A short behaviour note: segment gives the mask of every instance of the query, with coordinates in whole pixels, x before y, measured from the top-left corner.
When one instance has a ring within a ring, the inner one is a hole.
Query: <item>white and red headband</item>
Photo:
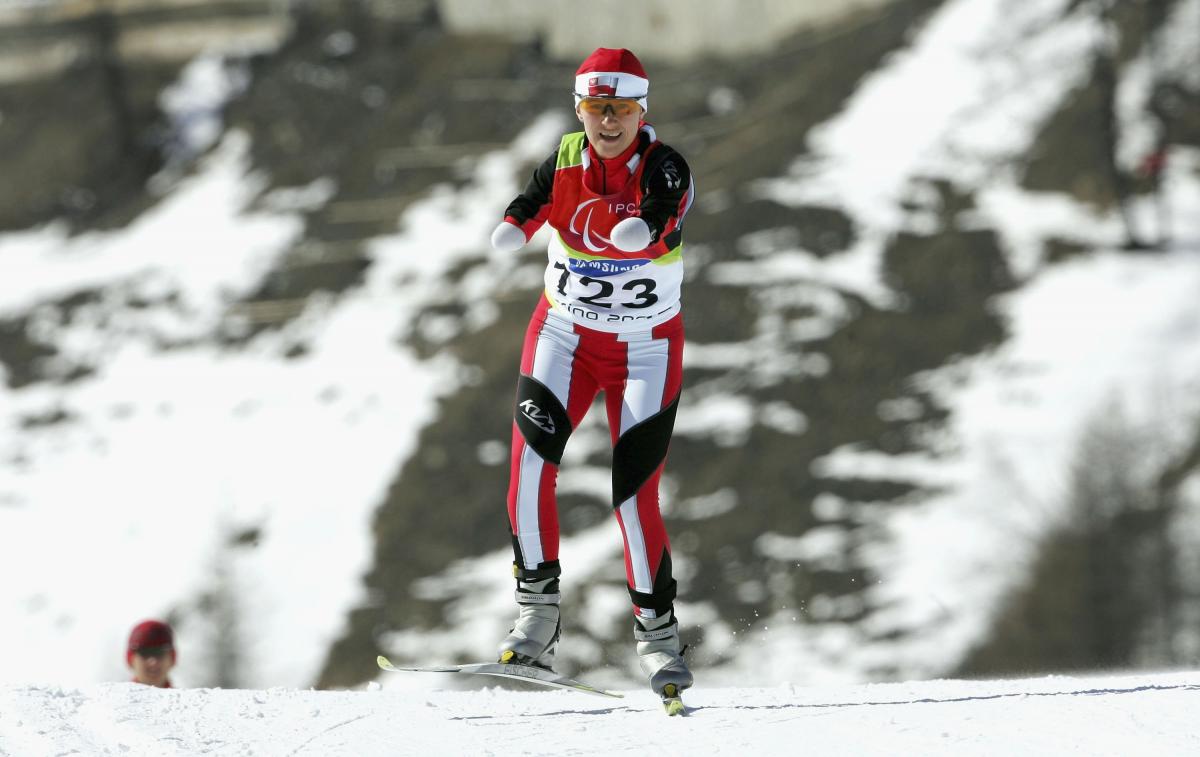
[[[644,69],[635,55],[627,49],[599,48],[586,58],[576,72],[574,92],[576,105],[585,97],[629,98],[636,100],[643,110],[647,109],[649,82]]]

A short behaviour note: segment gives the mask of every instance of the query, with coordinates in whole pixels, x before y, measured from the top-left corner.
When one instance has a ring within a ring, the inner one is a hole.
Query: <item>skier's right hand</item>
[[[491,244],[496,251],[506,253],[515,251],[523,246],[527,241],[524,231],[517,226],[507,221],[502,221],[494,230],[491,236]]]

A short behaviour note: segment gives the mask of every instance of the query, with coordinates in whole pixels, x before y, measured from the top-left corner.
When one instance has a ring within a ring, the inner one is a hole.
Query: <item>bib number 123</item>
[[[577,301],[595,307],[610,308],[617,304],[622,307],[635,309],[652,307],[658,301],[658,297],[654,292],[657,283],[652,279],[635,279],[627,282],[621,286],[621,291],[630,293],[618,302],[610,301],[617,289],[613,283],[605,279],[599,279],[580,275],[576,280],[581,287],[594,290],[583,296],[576,297]],[[553,267],[562,271],[557,284],[557,289],[560,295],[567,296],[567,287],[571,274],[564,263],[556,262]]]

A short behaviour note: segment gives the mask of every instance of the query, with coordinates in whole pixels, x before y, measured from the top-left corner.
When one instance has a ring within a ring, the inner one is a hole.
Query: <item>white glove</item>
[[[495,250],[504,253],[516,251],[527,242],[525,233],[518,227],[506,221],[502,221],[494,230],[491,236],[491,244]]]
[[[639,217],[631,217],[618,222],[613,228],[611,234],[611,240],[614,245],[623,251],[632,252],[643,250],[651,244],[651,233],[648,224]]]

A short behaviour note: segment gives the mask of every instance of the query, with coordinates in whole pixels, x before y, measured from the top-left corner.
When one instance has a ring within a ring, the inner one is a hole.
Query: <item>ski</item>
[[[681,692],[675,684],[671,683],[663,687],[661,694],[665,712],[669,716],[685,715],[685,707],[681,698]]]
[[[597,688],[576,680],[558,674],[553,671],[535,666],[512,663],[475,663],[459,665],[424,667],[408,667],[395,665],[383,655],[377,657],[377,665],[384,670],[394,672],[454,673],[495,676],[524,681],[550,687],[558,688],[612,698],[624,698],[623,694]]]

